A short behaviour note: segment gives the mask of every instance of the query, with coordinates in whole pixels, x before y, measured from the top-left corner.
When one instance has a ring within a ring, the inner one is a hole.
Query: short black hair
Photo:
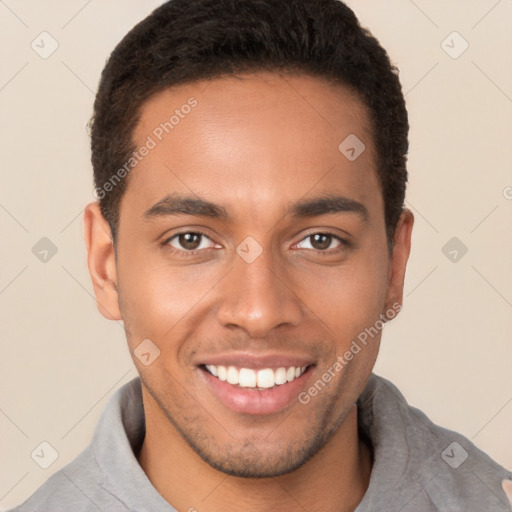
[[[128,181],[119,177],[126,174],[126,164],[135,150],[133,133],[139,119],[142,105],[154,94],[175,85],[241,73],[261,71],[303,73],[344,85],[356,92],[369,111],[376,153],[378,178],[383,192],[388,248],[392,247],[394,234],[403,206],[407,181],[406,156],[408,149],[408,118],[397,69],[392,65],[386,52],[368,30],[361,27],[353,11],[339,0],[170,0],[156,9],[125,36],[111,54],[102,73],[91,119],[91,145],[95,187],[101,210],[111,229],[115,246],[119,219],[120,202]]]

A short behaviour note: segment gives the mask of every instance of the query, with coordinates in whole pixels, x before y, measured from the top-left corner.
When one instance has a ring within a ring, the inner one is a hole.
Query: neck
[[[158,417],[158,413],[150,404],[150,398],[146,396],[144,402],[146,418],[146,435],[138,457],[139,463],[158,492],[176,509],[205,512],[237,512],[242,509],[257,512],[265,512],[269,510],[294,511],[298,508],[314,512],[353,512],[360,502],[369,484],[372,461],[371,449],[358,437],[356,404],[351,410],[338,430],[326,445],[300,468],[290,473],[272,478],[242,478],[229,476],[212,468],[197,455],[171,426],[165,417]]]

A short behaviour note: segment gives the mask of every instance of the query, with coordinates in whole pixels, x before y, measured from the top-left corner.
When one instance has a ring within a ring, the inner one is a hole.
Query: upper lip
[[[235,352],[228,352],[230,353],[218,354],[204,357],[199,360],[198,366],[204,365],[223,366],[232,366],[242,368],[247,368],[257,370],[259,369],[270,368],[276,369],[282,367],[301,367],[313,365],[314,361],[311,357],[303,356],[299,356],[295,354],[275,353],[260,354]]]

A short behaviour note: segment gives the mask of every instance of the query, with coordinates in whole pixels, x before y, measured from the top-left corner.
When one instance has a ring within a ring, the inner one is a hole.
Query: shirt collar
[[[131,510],[136,510],[142,512],[153,512],[157,510],[164,512],[176,512],[174,508],[161,496],[150,481],[140,465],[134,453],[138,453],[143,441],[145,433],[145,421],[140,378],[136,377],[115,392],[101,416],[93,437],[92,444],[96,459],[102,471],[99,481],[100,485],[119,499]]]

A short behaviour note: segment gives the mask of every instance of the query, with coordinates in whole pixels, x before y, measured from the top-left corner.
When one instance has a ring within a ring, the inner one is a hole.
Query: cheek
[[[308,308],[321,320],[321,324],[325,325],[331,335],[348,342],[366,328],[374,324],[376,320],[385,308],[385,304],[387,277],[387,264],[381,259],[372,257],[370,253],[366,252],[337,267],[321,268],[311,266],[297,274],[297,281],[301,284],[297,294]]]
[[[148,338],[158,340],[168,339],[190,322],[191,316],[196,316],[201,309],[201,305],[207,298],[208,293],[221,281],[223,273],[213,267],[208,267],[204,265],[176,267],[163,263],[161,257],[158,262],[152,262],[147,257],[139,259],[134,256],[119,262],[118,267],[118,272],[122,302],[122,314],[125,321],[130,327],[130,334],[134,338],[133,343],[140,339]]]

